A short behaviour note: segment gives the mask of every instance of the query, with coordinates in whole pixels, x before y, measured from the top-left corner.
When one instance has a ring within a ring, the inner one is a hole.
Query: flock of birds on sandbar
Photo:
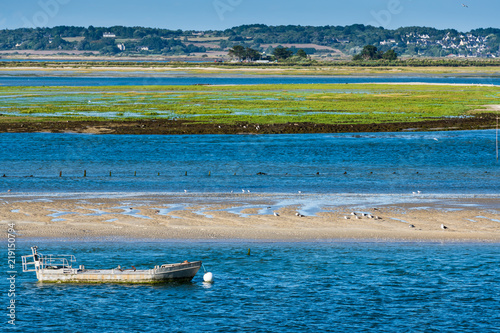
[[[351,212],[350,216],[348,215],[344,216],[344,219],[351,219],[351,217],[354,219],[362,219],[364,216],[364,218],[373,219],[377,220],[382,219],[381,217],[372,215],[373,214],[361,213]]]
[[[350,215],[346,215],[345,214],[344,219],[348,220],[353,219],[360,219],[364,218],[368,219],[381,220],[382,218],[376,215],[374,215],[367,213],[363,213],[351,212]],[[296,211],[295,216],[300,217],[305,217],[301,213],[297,212]],[[443,224],[441,224],[441,229],[445,230],[449,228]],[[274,216],[278,217],[281,215],[280,214],[276,212],[272,212]],[[415,225],[411,224],[409,224],[409,228],[415,228]],[[373,209],[377,210],[376,208]]]

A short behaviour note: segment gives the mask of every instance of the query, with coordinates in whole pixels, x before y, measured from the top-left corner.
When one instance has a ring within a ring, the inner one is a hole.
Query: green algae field
[[[277,84],[271,85],[203,86],[127,86],[71,87],[0,87],[0,122],[59,121],[76,120],[80,121],[147,120],[155,119],[184,120],[200,123],[235,124],[241,122],[252,124],[271,124],[304,122],[318,124],[376,124],[425,121],[442,118],[473,117],[478,114],[498,112],[500,101],[500,88],[493,86],[414,84]]]

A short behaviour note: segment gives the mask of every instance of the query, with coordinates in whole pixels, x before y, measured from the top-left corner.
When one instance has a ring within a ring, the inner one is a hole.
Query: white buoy
[[[211,283],[213,282],[213,274],[210,272],[206,272],[203,277],[204,282]]]

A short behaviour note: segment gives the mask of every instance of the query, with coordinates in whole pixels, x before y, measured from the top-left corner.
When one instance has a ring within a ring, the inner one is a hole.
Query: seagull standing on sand
[[[274,216],[279,216],[279,214],[275,212],[274,211]]]
[[[445,230],[445,229],[449,228],[447,227],[443,224],[441,224],[441,229]]]

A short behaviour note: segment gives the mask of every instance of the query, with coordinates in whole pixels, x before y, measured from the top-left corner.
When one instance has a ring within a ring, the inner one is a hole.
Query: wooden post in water
[[[112,175],[111,170],[109,173],[109,177],[113,176]]]
[[[136,171],[134,171],[134,176],[136,176]]]
[[[208,176],[211,176],[211,171],[209,171]]]
[[[62,171],[60,171],[59,176],[60,177],[62,177]]]
[[[187,171],[185,171],[185,176],[187,176]]]
[[[86,170],[84,170],[84,177],[86,177]]]

